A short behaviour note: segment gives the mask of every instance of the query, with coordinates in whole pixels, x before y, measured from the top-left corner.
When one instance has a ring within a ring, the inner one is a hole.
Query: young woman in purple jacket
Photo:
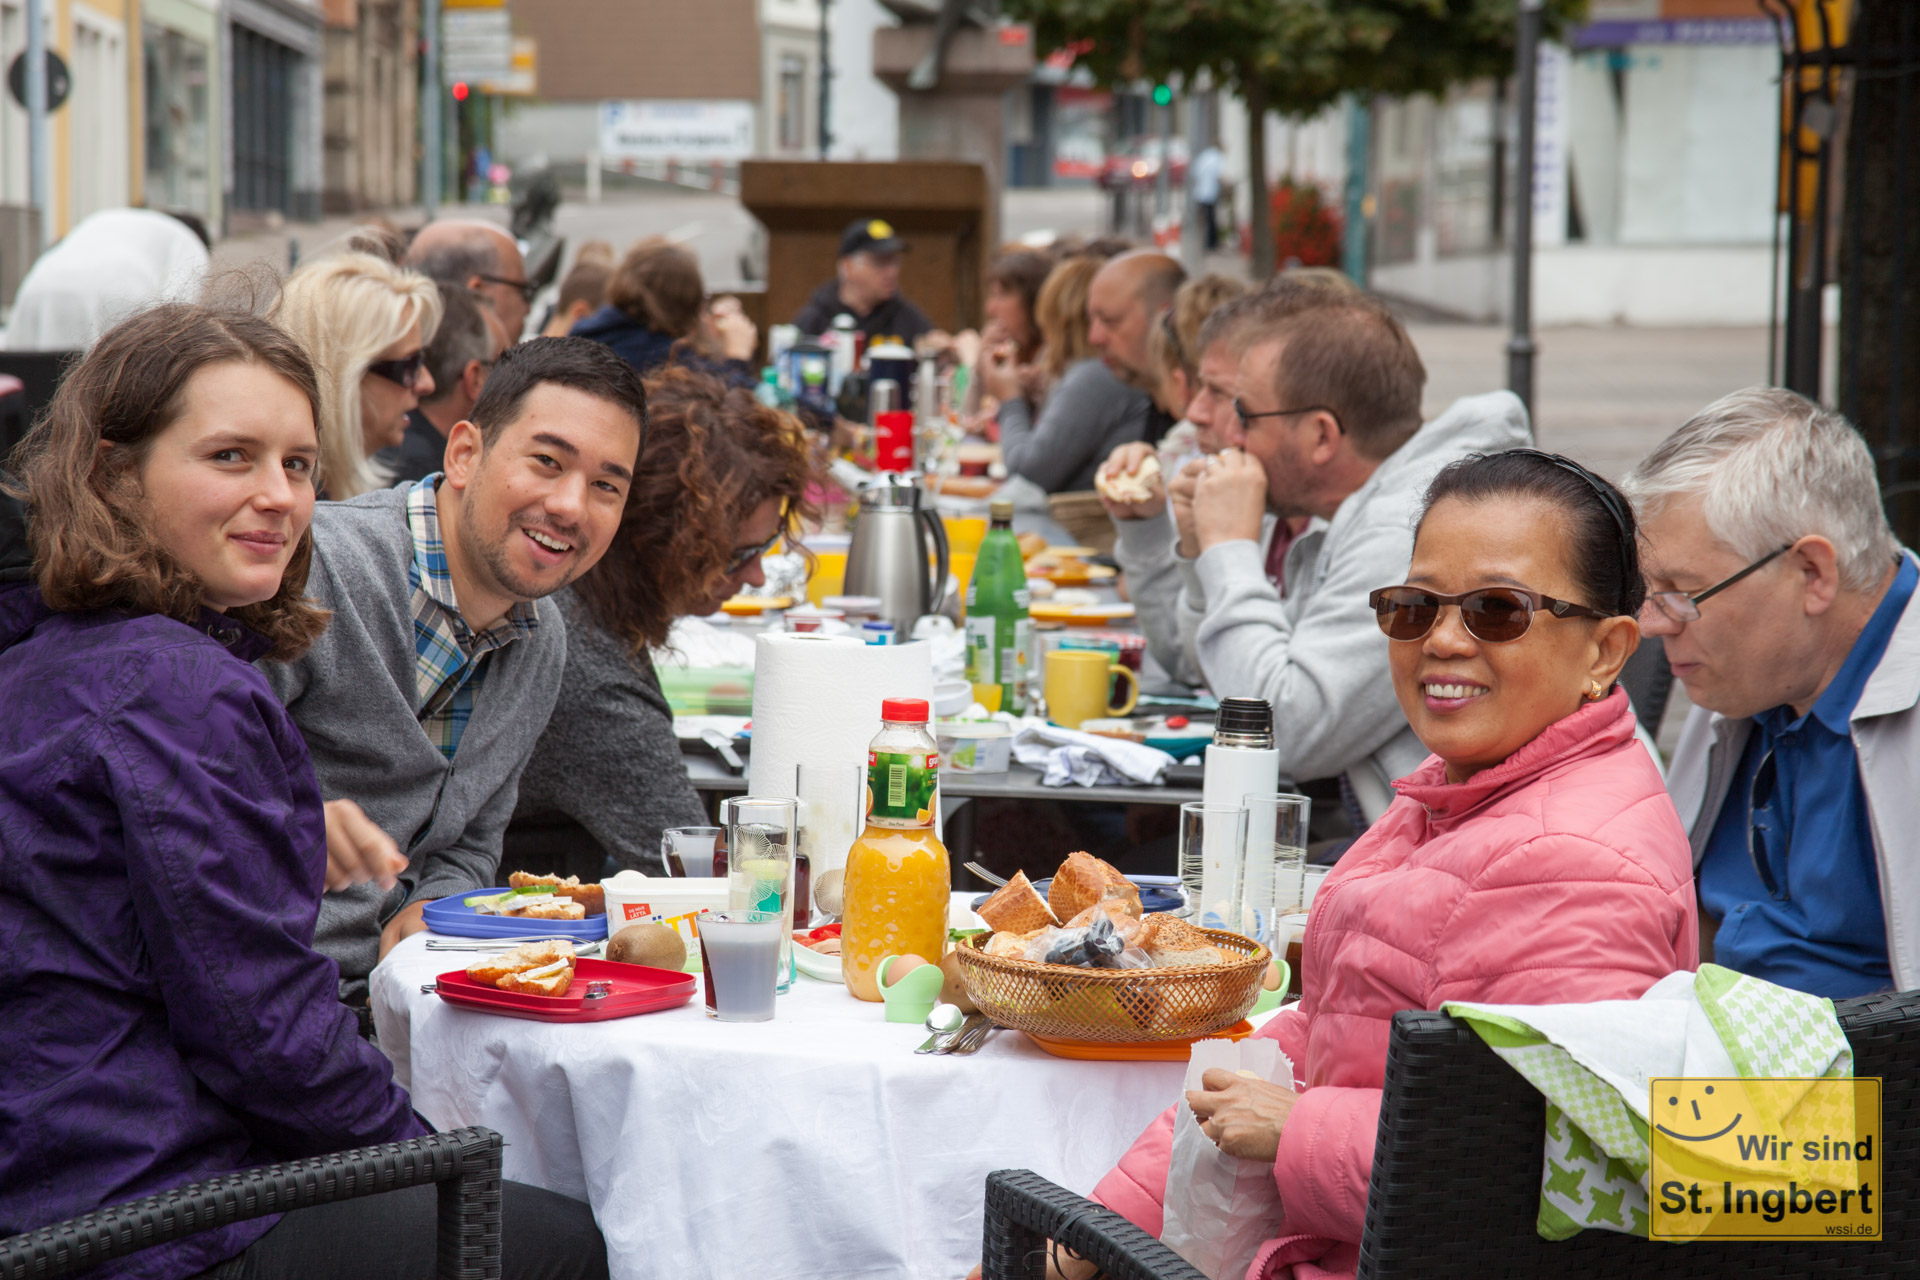
[[[9,964],[0,1009],[9,1044],[0,1088],[0,1237],[249,1166],[421,1135],[428,1127],[338,998],[336,965],[310,948],[327,862],[321,796],[305,745],[252,661],[297,656],[327,625],[327,614],[304,599],[319,450],[316,375],[297,345],[265,321],[178,305],[150,309],[107,332],[76,367],[12,460],[10,485],[28,506],[31,579],[0,590],[0,950]],[[115,1277],[427,1275],[435,1248],[435,1189],[427,1187],[239,1223],[125,1257],[94,1273]],[[605,1276],[605,1246],[585,1204],[507,1183],[503,1239],[506,1276]]]

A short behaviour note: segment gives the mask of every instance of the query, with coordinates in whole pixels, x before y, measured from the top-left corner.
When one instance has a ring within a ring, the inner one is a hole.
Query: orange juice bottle
[[[927,728],[929,705],[925,699],[885,699],[882,707],[883,729],[869,746],[867,820],[863,834],[851,847],[843,876],[842,976],[852,994],[867,1001],[880,1001],[876,969],[884,956],[913,954],[936,964],[944,953],[950,892],[949,856],[934,830],[938,806],[938,747]]]

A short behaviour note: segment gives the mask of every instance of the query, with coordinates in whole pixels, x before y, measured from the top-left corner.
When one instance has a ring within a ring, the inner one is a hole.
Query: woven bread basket
[[[957,948],[962,981],[979,1009],[1002,1025],[1045,1036],[1109,1043],[1131,1043],[1203,1037],[1238,1023],[1255,1004],[1271,955],[1266,947],[1239,934],[1204,929],[1209,941],[1231,957],[1226,964],[1142,969],[1092,969],[989,955],[980,949],[987,935],[968,940]]]

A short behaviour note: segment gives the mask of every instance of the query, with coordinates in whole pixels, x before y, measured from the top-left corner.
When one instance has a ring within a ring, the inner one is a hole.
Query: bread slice
[[[503,976],[544,966],[560,960],[572,961],[575,953],[571,944],[561,940],[546,940],[519,945],[499,955],[484,958],[469,966],[466,972],[475,981],[491,986],[497,985]]]
[[[1126,904],[1128,914],[1136,918],[1143,914],[1138,889],[1109,864],[1083,851],[1070,854],[1055,874],[1049,892],[1048,901],[1057,919],[1069,920],[1096,903],[1108,899],[1116,899]]]
[[[1143,927],[1141,920],[1128,913],[1126,901],[1119,898],[1109,898],[1093,904],[1068,921],[1067,928],[1090,927],[1097,916],[1105,915],[1111,919],[1116,932],[1127,946],[1136,946],[1138,937]]]
[[[575,963],[573,957],[569,956],[545,965],[503,976],[496,985],[502,991],[550,996],[564,996],[569,989],[574,975]]]
[[[584,909],[584,917],[549,917],[530,912],[524,913],[539,918],[583,918],[587,916],[600,916],[606,913],[604,888],[599,883],[582,883],[577,876],[569,876],[564,879],[552,874],[537,875],[524,872],[513,872],[509,878],[509,888],[548,886],[553,894],[581,904]]]
[[[998,932],[1026,933],[1038,928],[1058,925],[1060,919],[1034,888],[1023,872],[1016,872],[1015,876],[1004,886],[997,890],[980,906],[977,913],[988,926]]]
[[[500,914],[515,918],[561,920],[577,920],[585,918],[586,910],[583,904],[555,896],[545,895],[530,895],[518,903],[511,899],[502,905]]]
[[[583,907],[587,917],[602,916],[606,915],[605,889],[599,883],[557,886],[555,891]]]
[[[1142,930],[1135,944],[1147,952],[1157,968],[1215,965],[1227,963],[1227,955],[1209,940],[1205,932],[1177,917],[1161,913],[1145,916],[1142,925]]]
[[[509,888],[524,888],[538,885],[557,886],[568,884],[579,885],[578,876],[571,876],[564,880],[555,875],[547,874],[539,875],[523,872],[513,872],[509,878]]]

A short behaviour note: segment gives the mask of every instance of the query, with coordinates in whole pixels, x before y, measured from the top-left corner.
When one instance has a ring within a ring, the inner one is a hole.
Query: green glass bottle
[[[968,675],[976,699],[993,711],[1026,712],[1028,677],[1032,666],[1032,627],[1023,557],[1012,529],[1013,503],[1008,500],[996,500],[990,506],[991,526],[977,552],[975,568],[966,593],[965,627],[968,647]]]

